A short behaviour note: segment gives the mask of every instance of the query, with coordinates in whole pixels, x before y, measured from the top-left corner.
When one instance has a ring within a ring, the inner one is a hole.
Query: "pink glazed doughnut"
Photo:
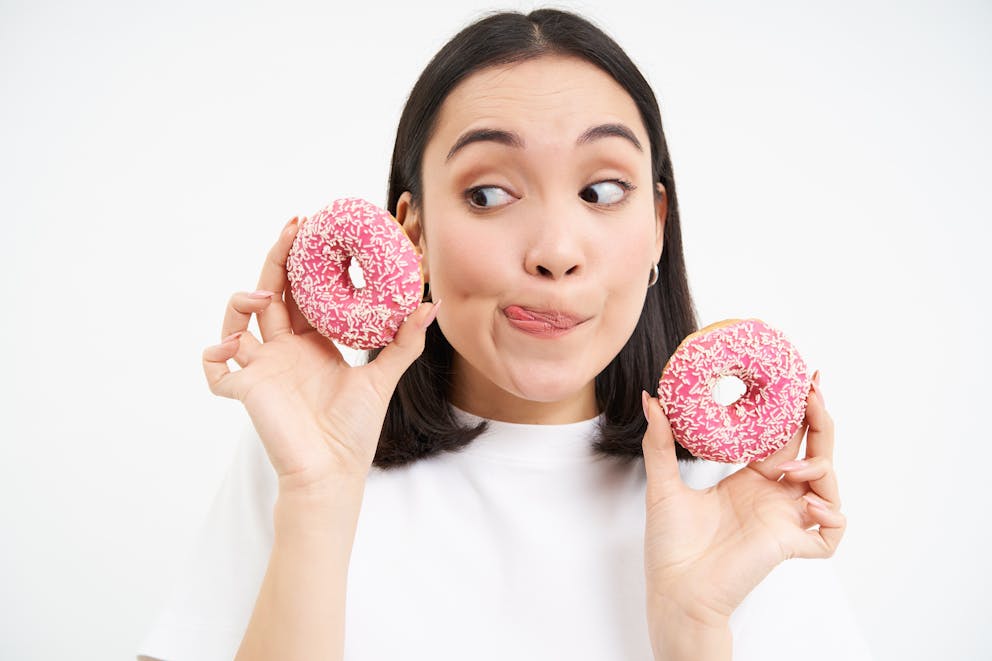
[[[293,297],[302,314],[315,329],[327,338],[355,349],[364,350],[385,346],[392,340],[403,320],[419,306],[423,293],[423,279],[420,267],[421,257],[401,226],[390,213],[360,198],[338,198],[301,225],[287,258],[287,273]],[[353,257],[361,268],[365,285],[357,289],[347,270]]]
[[[787,444],[803,422],[811,379],[805,363],[795,348],[783,335],[760,320],[753,319],[730,319],[714,323],[688,336],[681,342],[665,365],[659,382],[658,395],[676,440],[694,456],[723,463],[741,463],[764,459]],[[713,389],[720,378],[733,375],[744,383],[746,390],[738,400],[729,405],[720,404],[713,396]]]

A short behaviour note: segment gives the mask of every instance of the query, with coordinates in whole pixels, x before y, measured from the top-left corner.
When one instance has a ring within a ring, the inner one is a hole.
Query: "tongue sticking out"
[[[533,312],[516,305],[512,305],[505,308],[505,313],[511,319],[519,321],[532,321],[541,322],[562,328],[573,325],[556,314],[542,314]]]
[[[505,312],[508,317],[515,320],[525,321],[538,320],[546,321],[547,319],[537,316],[521,307],[514,305],[506,307]]]

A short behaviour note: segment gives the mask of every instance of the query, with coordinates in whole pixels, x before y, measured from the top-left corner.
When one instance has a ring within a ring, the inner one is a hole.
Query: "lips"
[[[519,328],[531,331],[564,331],[572,328],[581,323],[584,319],[575,314],[560,310],[541,310],[528,308],[518,305],[509,305],[504,310],[505,315]]]

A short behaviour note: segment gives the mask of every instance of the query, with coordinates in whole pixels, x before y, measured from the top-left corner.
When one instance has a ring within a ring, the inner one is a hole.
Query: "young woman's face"
[[[623,347],[636,326],[646,295],[651,268],[660,258],[667,199],[653,195],[650,143],[633,100],[608,74],[579,58],[546,56],[511,65],[489,68],[464,79],[445,99],[423,160],[423,206],[412,210],[408,191],[401,196],[396,215],[423,254],[423,269],[434,301],[443,300],[437,322],[454,349],[452,403],[465,410],[492,419],[535,424],[567,423],[592,418],[599,413],[594,394],[594,379]]]

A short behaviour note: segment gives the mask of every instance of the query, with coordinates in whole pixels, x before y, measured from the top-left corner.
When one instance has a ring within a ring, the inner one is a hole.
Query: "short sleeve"
[[[872,661],[870,650],[855,617],[845,590],[837,575],[833,559],[794,558],[781,563],[750,593],[731,618],[734,659],[760,659],[764,661],[783,661],[801,658],[805,661],[833,661],[837,659],[848,661]]]
[[[229,661],[234,658],[248,625],[267,566],[273,542],[274,527],[272,518],[278,487],[275,472],[253,427],[249,427],[239,439],[233,459],[205,519],[185,560],[178,568],[175,581],[165,602],[141,642],[136,655],[139,661],[150,658],[172,661]]]

